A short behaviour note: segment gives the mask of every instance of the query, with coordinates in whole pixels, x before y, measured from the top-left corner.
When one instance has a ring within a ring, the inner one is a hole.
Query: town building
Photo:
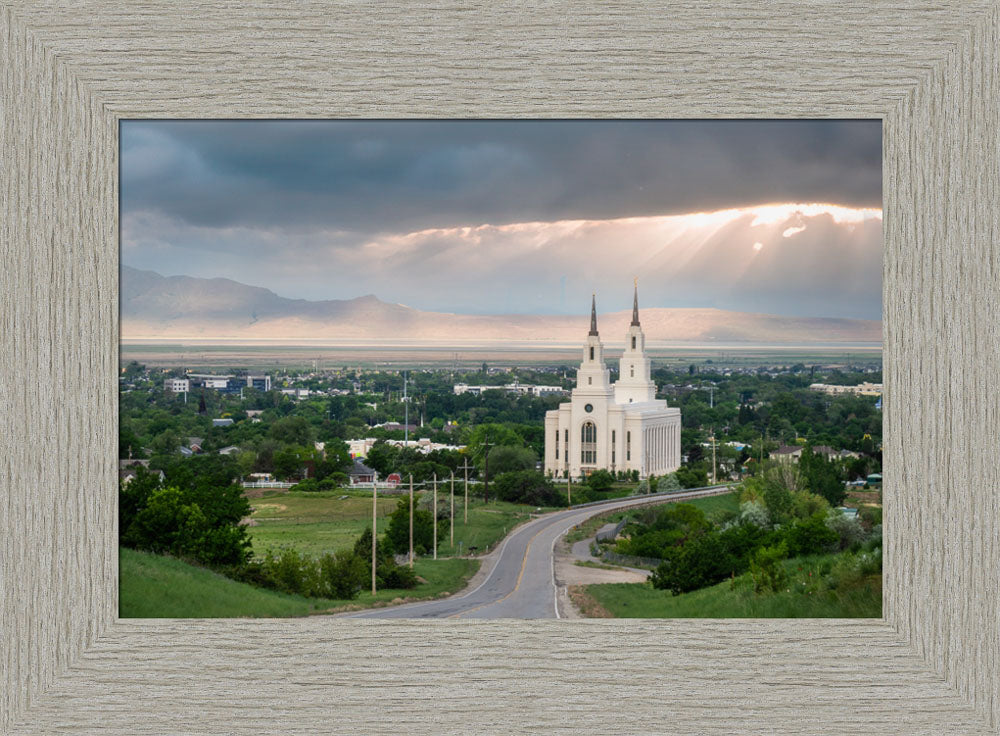
[[[470,385],[462,383],[453,385],[453,394],[458,395],[468,394],[481,395],[487,391],[502,391],[509,394],[528,395],[539,397],[555,395],[567,395],[569,392],[560,386],[524,384],[515,381],[513,383],[501,385]]]
[[[782,446],[768,454],[770,458],[779,462],[790,463],[797,462],[801,456],[804,448],[800,446]]]
[[[423,454],[428,454],[435,451],[457,451],[464,450],[466,446],[433,442],[428,438],[421,438],[413,440],[382,440],[372,437],[367,438],[346,440],[351,458],[365,458],[376,443],[381,441],[390,446],[412,448]]]
[[[809,386],[810,390],[820,391],[831,395],[844,394],[850,394],[872,396],[880,396],[883,392],[883,384],[879,383],[863,382],[859,384],[851,386],[845,385],[838,385],[815,383]]]
[[[362,463],[362,462],[356,459],[348,474],[351,485],[364,484],[372,483],[376,482],[376,472]]]
[[[187,373],[187,378],[189,385],[189,389],[209,389],[218,391],[222,393],[240,393],[241,389],[250,388],[265,392],[271,390],[271,377],[267,375],[256,376],[248,374],[243,376]]]
[[[569,401],[546,413],[544,467],[547,474],[556,477],[585,477],[598,468],[612,471],[637,471],[641,478],[673,472],[681,465],[681,417],[679,409],[655,398],[656,388],[651,378],[651,362],[645,351],[645,338],[640,325],[636,286],[633,303],[633,318],[625,336],[625,349],[620,361],[619,380],[612,384],[609,371],[604,362],[604,348],[597,329],[596,298],[592,299],[591,324],[583,349],[583,357]]]

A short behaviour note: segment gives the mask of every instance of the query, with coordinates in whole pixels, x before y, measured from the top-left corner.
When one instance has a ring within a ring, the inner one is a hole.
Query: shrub
[[[696,537],[679,547],[672,547],[665,550],[665,560],[654,571],[650,579],[655,588],[670,590],[676,595],[713,584],[733,573],[737,566],[729,554],[718,533],[711,532]]]
[[[677,477],[676,473],[670,473],[658,479],[657,488],[658,492],[674,491],[682,489]]]
[[[845,515],[837,509],[831,509],[826,516],[826,525],[839,536],[839,550],[847,549],[864,541],[867,535],[860,522],[856,517],[852,518]]]
[[[748,524],[763,528],[770,525],[770,518],[767,510],[763,503],[756,501],[745,501],[740,504],[740,511],[738,519],[739,523],[744,524]]]
[[[822,553],[833,551],[838,546],[840,539],[837,533],[826,524],[826,514],[819,512],[807,519],[797,520],[783,529],[784,542],[789,556],[795,556]]]
[[[609,491],[612,487],[614,483],[614,478],[610,472],[604,469],[596,469],[587,477],[587,485],[596,492],[601,493]]]
[[[354,551],[343,550],[314,559],[306,556],[294,549],[288,548],[277,554],[269,550],[263,560],[251,562],[234,571],[233,577],[242,581],[290,594],[316,598],[321,597],[336,599],[354,599],[370,577],[370,569]]]
[[[809,518],[815,514],[822,512],[824,514],[830,509],[829,505],[825,498],[817,494],[806,491],[793,491],[791,494],[791,512],[794,517],[801,519]]]
[[[787,550],[783,544],[759,548],[752,556],[749,568],[754,587],[755,593],[778,592],[787,584],[788,575],[781,561],[787,556]]]
[[[320,561],[322,578],[327,588],[329,596],[336,599],[354,599],[363,589],[369,574],[369,569],[361,559],[352,551],[341,550],[331,555],[325,555]]]
[[[306,557],[296,550],[290,548],[282,550],[280,554],[276,555],[270,550],[266,553],[263,563],[263,572],[273,588],[285,593],[310,597],[320,597],[321,593],[321,580],[319,566],[316,561]]]
[[[415,574],[409,567],[402,567],[396,563],[392,552],[387,544],[383,542],[377,542],[376,551],[376,583],[379,588],[411,588],[416,586],[417,582]],[[366,579],[370,579],[371,571],[371,557],[372,531],[369,526],[355,542],[353,553],[364,562]]]
[[[693,488],[708,486],[708,479],[707,470],[701,463],[689,466],[681,466],[675,473],[675,477],[683,488]]]
[[[881,573],[882,567],[881,548],[870,551],[864,551],[856,553],[849,552],[839,555],[834,563],[827,579],[827,586],[832,589],[841,589],[857,586],[867,577]]]
[[[871,507],[865,506],[860,509],[859,514],[859,518],[863,527],[869,531],[873,530],[875,526],[881,526],[882,522],[882,508],[878,507]]]

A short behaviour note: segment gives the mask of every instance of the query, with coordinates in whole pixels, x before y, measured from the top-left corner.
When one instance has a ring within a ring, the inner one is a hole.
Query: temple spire
[[[591,323],[590,327],[589,336],[598,336],[597,324],[596,311],[596,294],[592,294],[592,302]]]
[[[634,290],[633,313],[631,325],[634,326],[640,326],[638,311],[637,290],[637,277],[634,280]]]

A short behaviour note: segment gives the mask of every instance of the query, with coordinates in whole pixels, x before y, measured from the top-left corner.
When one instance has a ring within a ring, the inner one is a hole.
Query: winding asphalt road
[[[472,618],[490,619],[511,618],[521,619],[562,618],[557,603],[557,585],[555,575],[555,543],[566,532],[594,515],[623,508],[655,504],[721,494],[730,490],[727,485],[680,492],[631,497],[550,513],[539,517],[515,529],[503,542],[494,566],[482,583],[468,592],[448,598],[369,610],[352,614],[352,618]]]

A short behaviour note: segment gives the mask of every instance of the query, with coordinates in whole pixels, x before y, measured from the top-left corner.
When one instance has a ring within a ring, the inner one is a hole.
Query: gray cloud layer
[[[635,237],[629,228],[608,228],[599,236],[555,235],[545,230],[470,239],[452,232],[421,239],[402,248],[386,248],[385,241],[422,229],[652,216],[716,210],[770,202],[830,202],[851,207],[881,208],[881,130],[879,121],[343,121],[126,122],[122,124],[122,209],[124,262],[138,267],[199,276],[226,276],[269,287],[289,296],[344,298],[368,292],[417,307],[463,311],[571,311],[577,292],[593,288],[591,275],[618,271],[617,237]],[[767,300],[744,299],[747,266],[735,280],[719,279],[705,255],[683,276],[658,266],[664,296],[733,309],[774,312],[877,317],[879,309],[881,239],[868,228],[853,234],[815,228],[783,245],[803,245],[752,282],[767,287]],[[449,302],[448,294],[473,264],[482,283],[465,298]],[[850,281],[849,290],[808,269],[835,260]],[[507,254],[521,252],[523,238],[533,238],[549,247],[513,264]],[[668,242],[654,238],[645,245],[663,263],[672,258]],[[568,264],[576,248],[593,261],[584,267]],[[726,252],[752,246],[733,236]],[[703,290],[683,279],[694,275],[706,280]],[[858,288],[872,295],[858,302]]]
[[[436,122],[420,121],[330,122],[325,121],[135,122],[122,124],[123,166],[122,203],[125,211],[155,211],[197,226],[323,227],[371,232],[534,220],[591,219],[701,211],[774,201],[815,201],[879,207],[881,202],[881,134],[879,121],[614,121]]]

